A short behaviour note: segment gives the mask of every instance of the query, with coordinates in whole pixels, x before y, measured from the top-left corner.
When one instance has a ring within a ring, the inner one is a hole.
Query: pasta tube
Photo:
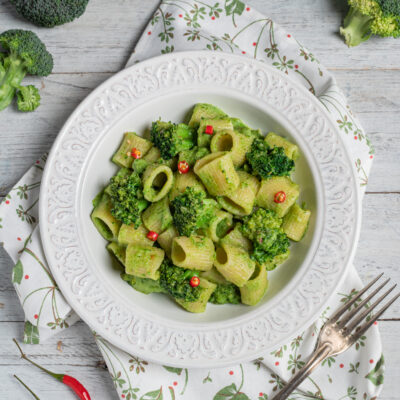
[[[168,257],[171,258],[172,245],[174,238],[179,236],[178,232],[174,226],[171,226],[161,234],[158,237],[157,241]]]
[[[141,224],[137,229],[133,224],[131,225],[122,224],[119,231],[118,236],[118,241],[120,245],[126,246],[130,244],[149,246],[151,246],[155,243],[151,240],[146,237],[148,230]]]
[[[160,164],[150,164],[146,169],[143,174],[142,180],[143,184],[143,191],[145,199],[152,202],[155,202],[160,200],[166,196],[170,190],[173,184],[174,179],[172,170],[168,166]],[[158,189],[155,185],[156,182],[159,187]]]
[[[133,149],[138,149],[143,157],[149,150],[152,146],[151,142],[143,138],[138,136],[133,132],[126,132],[123,140],[119,148],[112,158],[112,161],[119,166],[122,167],[130,168],[134,159],[131,154]]]
[[[172,217],[169,206],[169,201],[167,196],[163,198],[163,199],[151,204],[143,213],[142,216],[143,223],[149,231],[153,231],[160,234],[166,230],[172,223]]]
[[[205,191],[204,185],[200,182],[196,175],[191,171],[187,172],[189,173],[183,174],[178,173],[180,172],[175,172],[174,177],[175,177],[174,182],[172,188],[169,193],[169,198],[171,202],[175,197],[184,192],[187,187],[192,187],[199,190]]]
[[[138,276],[138,277],[154,279],[155,280],[159,278],[159,272],[158,270],[164,258],[164,251],[156,247],[146,246],[132,245],[128,245],[126,251],[125,268],[125,272],[130,275]]]
[[[255,271],[252,277],[245,285],[240,288],[241,298],[242,303],[248,305],[253,306],[260,302],[264,296],[267,290],[268,286],[267,271],[264,267],[257,264]]]
[[[221,210],[217,210],[215,214],[215,218],[211,222],[208,228],[204,232],[207,236],[211,238],[214,242],[218,242],[227,232],[231,228],[233,223],[233,219],[232,215],[226,212]]]
[[[121,222],[116,219],[111,213],[111,208],[112,206],[110,198],[107,193],[103,193],[102,197],[95,207],[91,214],[91,218],[94,224],[101,235],[106,239],[111,241],[116,239],[121,225]]]
[[[217,199],[218,203],[226,210],[235,215],[242,216],[248,215],[252,212],[255,201],[256,195],[258,191],[260,184],[257,178],[243,171],[238,171],[237,173],[240,179],[240,183],[237,189],[233,192],[225,196],[219,196]]]
[[[210,145],[211,152],[229,151],[234,165],[237,167],[243,165],[246,159],[246,153],[250,150],[252,142],[253,142],[255,136],[247,136],[236,132],[232,130],[227,130],[225,131],[221,131],[217,133],[212,137]]]
[[[229,281],[240,287],[244,286],[247,281],[249,280],[253,273],[255,268],[255,262],[251,260],[249,255],[245,250],[222,243],[220,247],[217,248],[214,264],[218,271]]]
[[[188,237],[182,236],[173,239],[171,257],[174,264],[182,268],[206,271],[212,268],[214,259],[214,246],[212,240],[206,237],[200,236],[192,236]]]
[[[194,171],[201,180],[211,195],[218,196],[223,196],[231,193],[239,187],[240,179],[235,169],[231,158],[229,152],[216,152],[218,153],[213,153],[197,161],[194,168]]]

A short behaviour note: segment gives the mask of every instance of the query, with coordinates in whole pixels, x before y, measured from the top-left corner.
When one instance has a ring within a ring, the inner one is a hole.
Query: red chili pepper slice
[[[179,162],[178,163],[178,169],[179,173],[184,174],[186,174],[189,170],[189,164],[185,161],[181,161]]]
[[[131,151],[131,156],[136,159],[142,158],[141,157],[141,151],[136,148],[133,148]]]
[[[156,241],[158,237],[159,236],[157,232],[153,231],[149,231],[147,234],[147,238],[153,241]]]
[[[193,276],[190,280],[190,285],[193,287],[198,287],[200,283],[200,278],[197,276]]]
[[[209,135],[212,135],[213,133],[213,126],[211,125],[207,125],[205,129],[205,133]]]
[[[274,202],[277,203],[283,203],[286,199],[286,193],[284,191],[281,191],[277,192],[274,196]]]

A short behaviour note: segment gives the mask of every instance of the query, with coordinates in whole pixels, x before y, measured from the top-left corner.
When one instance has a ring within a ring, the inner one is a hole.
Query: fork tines
[[[367,316],[394,290],[397,285],[394,285],[380,296],[375,302],[368,306],[369,301],[380,292],[385,285],[390,281],[390,277],[381,284],[363,300],[360,299],[362,295],[366,293],[383,275],[383,273],[374,279],[361,290],[349,301],[342,306],[329,320],[332,323],[336,323],[339,328],[342,329],[344,334],[350,335],[353,342],[359,339],[384,312],[400,297],[400,293],[396,294],[392,299],[373,315],[364,324],[360,325]],[[361,300],[353,310],[351,310],[351,306],[359,300]],[[364,311],[361,314],[360,311],[365,307]],[[344,314],[343,318],[339,319],[343,314]],[[354,329],[356,331],[352,333]]]

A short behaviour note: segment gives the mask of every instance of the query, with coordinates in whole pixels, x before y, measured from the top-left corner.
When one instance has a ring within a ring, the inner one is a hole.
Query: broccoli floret
[[[160,284],[160,281],[147,278],[138,277],[124,273],[121,273],[121,278],[125,281],[129,283],[134,289],[140,292],[145,294],[156,293],[163,293],[164,291]]]
[[[227,283],[225,284],[219,284],[215,290],[210,297],[209,302],[216,304],[241,304],[241,297],[239,288],[235,285],[231,283]]]
[[[210,151],[205,147],[198,147],[196,146],[189,150],[185,150],[179,153],[179,161],[185,161],[188,163],[189,167],[193,167],[197,160],[198,160],[204,157],[210,153]]]
[[[271,147],[263,140],[257,137],[253,142],[250,151],[245,155],[252,170],[253,174],[260,176],[262,178],[267,178],[273,176],[288,176],[295,166],[294,161],[287,157],[282,147]]]
[[[215,217],[215,212],[218,208],[218,205],[215,200],[206,198],[206,194],[202,191],[197,190],[191,187],[187,187],[183,193],[179,195],[171,202],[173,219],[175,225],[180,235],[189,236],[196,232],[197,230],[207,228]]]
[[[51,54],[47,51],[45,46],[35,33],[30,31],[18,30],[9,30],[0,34],[0,45],[5,52],[0,54],[0,111],[9,106],[17,93],[18,95],[18,108],[22,111],[32,111],[40,104],[40,97],[37,89],[30,85],[26,87],[20,85],[26,74],[42,76],[46,76],[51,73],[53,66],[53,60]]]
[[[21,86],[19,91],[17,93],[17,105],[19,110],[25,112],[30,112],[35,110],[40,104],[40,100],[41,98],[38,89],[32,85],[26,86]]]
[[[55,26],[64,24],[70,22],[79,17],[84,13],[89,0],[29,0],[10,0],[13,5],[15,5],[17,12],[26,19],[36,25],[50,28]]]
[[[251,215],[244,218],[243,223],[240,228],[243,235],[253,242],[253,249],[251,258],[261,264],[263,264],[271,260],[276,256],[287,252],[289,247],[289,240],[281,228],[280,228],[282,221],[281,219],[277,217],[274,211],[259,208]]]
[[[344,20],[343,25],[340,29],[340,33],[344,36],[346,44],[350,47],[356,46],[369,39],[372,34],[378,35],[383,37],[387,37],[391,36],[396,38],[400,36],[400,2],[397,0],[347,0],[350,6],[350,10]]]
[[[110,195],[112,206],[111,213],[115,218],[128,225],[132,224],[136,227],[140,226],[141,222],[141,214],[148,204],[148,202],[144,199],[141,180],[137,172],[133,171],[130,175],[119,174],[111,178],[111,182],[108,191]]]
[[[187,124],[175,124],[171,122],[165,122],[160,120],[153,123],[151,129],[151,140],[155,146],[159,149],[162,158],[166,160],[173,158],[177,154],[182,151],[190,149],[194,146],[195,140],[194,134]]]
[[[178,267],[171,263],[168,259],[164,259],[164,260],[160,267],[160,286],[173,297],[177,299],[181,299],[185,301],[192,302],[198,300],[200,295],[201,287],[192,287],[190,284],[190,278],[194,276],[198,276],[198,271],[185,269]]]

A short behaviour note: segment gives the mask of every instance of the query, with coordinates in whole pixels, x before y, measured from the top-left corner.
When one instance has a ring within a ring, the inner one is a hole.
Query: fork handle
[[[306,379],[309,375],[329,354],[331,350],[329,346],[325,345],[320,347],[316,349],[314,353],[310,358],[308,362],[299,370],[297,374],[293,376],[291,380],[281,389],[273,399],[274,400],[283,400],[287,399],[292,392]]]

